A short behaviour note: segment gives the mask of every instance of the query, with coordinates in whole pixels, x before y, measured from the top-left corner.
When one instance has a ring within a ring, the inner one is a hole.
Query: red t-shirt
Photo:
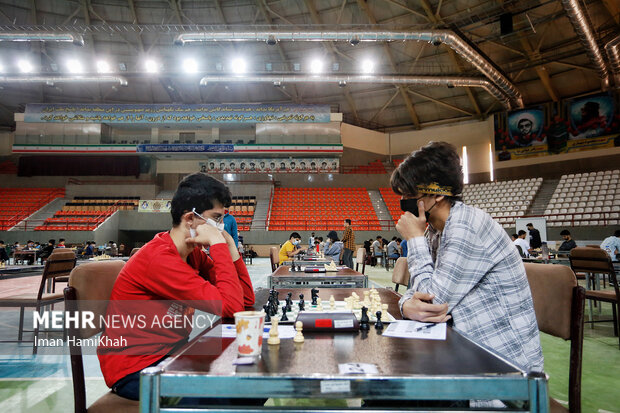
[[[115,305],[122,307],[116,300],[125,300],[192,301],[193,308],[231,318],[234,313],[254,304],[254,296],[252,284],[246,267],[242,259],[232,262],[227,244],[217,244],[210,247],[209,256],[196,247],[188,257],[187,262],[183,261],[168,232],[163,232],[158,234],[135,254],[122,269],[113,287],[107,315],[118,314],[114,309]],[[97,352],[106,384],[110,387],[119,380],[154,363],[168,353],[181,341],[188,338],[192,328],[165,328],[147,323],[139,328],[109,328],[103,332]],[[172,306],[164,303],[151,302],[148,306],[150,315],[154,312],[164,315],[180,311],[191,316],[193,310],[181,305]],[[132,348],[128,353],[127,349],[105,345],[107,338],[114,340],[123,336]]]

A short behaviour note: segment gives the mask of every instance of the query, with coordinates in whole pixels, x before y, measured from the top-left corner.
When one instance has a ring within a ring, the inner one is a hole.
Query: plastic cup
[[[237,335],[236,342],[238,354],[241,356],[256,356],[261,354],[263,339],[263,334],[265,318],[265,313],[257,311],[242,311],[234,314]]]

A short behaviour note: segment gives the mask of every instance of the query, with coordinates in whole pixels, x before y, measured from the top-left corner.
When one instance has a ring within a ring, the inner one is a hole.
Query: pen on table
[[[428,329],[436,325],[436,323],[432,323],[416,328],[415,331],[418,332],[423,330]]]

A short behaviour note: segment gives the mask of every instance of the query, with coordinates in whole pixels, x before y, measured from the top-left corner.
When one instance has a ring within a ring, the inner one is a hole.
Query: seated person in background
[[[513,242],[517,240],[519,236],[517,235],[519,234],[514,233],[511,235],[511,239]]]
[[[613,262],[620,262],[620,230],[616,230],[613,236],[608,237],[604,239],[600,246],[604,250],[609,254]]]
[[[567,230],[563,230],[560,234],[564,240],[560,246],[558,250],[558,252],[568,252],[574,248],[578,247],[577,246],[576,242],[573,240],[571,235],[569,231]]]
[[[394,236],[391,241],[387,246],[387,254],[388,258],[392,258],[396,259],[400,257],[399,251],[400,243],[398,240],[398,238]]]
[[[424,322],[445,322],[451,318],[455,329],[472,339],[494,350],[526,371],[543,369],[543,358],[531,294],[522,260],[503,228],[484,211],[464,204],[461,199],[463,180],[460,158],[453,145],[443,142],[431,142],[409,156],[392,174],[391,185],[395,193],[401,196],[401,208],[404,212],[397,224],[396,228],[408,244],[408,264],[412,286],[399,301],[403,317]]]
[[[322,237],[318,237],[319,242],[319,246],[320,252],[323,252],[325,248],[325,243]]]
[[[88,241],[85,249],[84,254],[86,257],[93,257],[95,254],[96,250],[96,246],[94,241]]]
[[[401,257],[407,257],[408,255],[408,249],[407,242],[404,242],[402,239],[398,238],[399,244],[400,242],[401,252]]]
[[[342,251],[343,247],[343,243],[340,241],[336,231],[330,231],[327,235],[327,239],[324,251],[324,255],[327,260],[333,260],[336,265],[338,265],[340,260],[340,255]]]
[[[254,304],[253,287],[246,267],[231,236],[217,227],[224,214],[224,208],[231,203],[231,193],[223,183],[202,173],[195,173],[185,177],[180,183],[171,203],[172,230],[158,234],[132,257],[122,269],[113,287],[107,317],[119,315],[113,311],[128,300],[144,300],[147,308],[161,319],[165,316],[176,315],[193,317],[194,308],[226,317]],[[134,400],[139,400],[139,371],[159,362],[177,348],[187,342],[192,327],[166,328],[162,324],[146,323],[140,328],[105,328],[97,351],[105,383],[119,396]],[[128,347],[115,347],[105,343],[118,342],[119,338],[126,339]],[[209,255],[203,251],[204,246],[209,248]],[[191,302],[192,309],[183,302]]]
[[[9,260],[9,258],[8,254],[6,250],[6,246],[4,241],[0,241],[0,262],[4,262]]]
[[[43,259],[47,259],[52,253],[55,247],[55,241],[54,239],[50,239],[47,246],[43,247],[39,255],[39,256],[43,261]]]
[[[377,258],[382,258],[383,256],[384,249],[383,248],[382,238],[381,236],[377,236],[375,241],[373,242],[371,246],[372,252],[372,258],[373,256],[372,264],[373,266],[377,264]]]
[[[65,241],[65,239],[61,238],[60,237],[58,245],[56,245],[56,248],[66,248]]]
[[[525,258],[529,258],[530,254],[530,246],[528,242],[525,238],[526,238],[527,234],[524,230],[520,230],[517,235],[517,239],[513,241],[514,246],[519,246],[521,249],[521,256]]]
[[[280,249],[279,254],[279,265],[281,265],[286,261],[299,254],[306,250],[303,248],[299,247],[301,241],[301,237],[299,233],[293,232],[290,236],[288,241],[285,242]]]

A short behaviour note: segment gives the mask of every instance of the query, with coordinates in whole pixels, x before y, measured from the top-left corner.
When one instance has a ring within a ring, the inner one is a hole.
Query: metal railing
[[[57,198],[64,196],[64,191],[57,190],[39,199],[35,210],[31,212],[20,212],[6,219],[0,220],[0,228],[6,228],[7,230],[19,224],[26,219],[26,218]]]
[[[265,220],[263,225],[257,224],[252,229],[275,231],[289,231],[293,230],[302,231],[327,231],[334,230],[339,232],[344,231],[343,220],[325,219],[286,219],[272,218],[269,220]],[[395,224],[394,220],[362,220],[356,221],[354,218],[352,228],[355,231],[388,231],[395,230]]]

